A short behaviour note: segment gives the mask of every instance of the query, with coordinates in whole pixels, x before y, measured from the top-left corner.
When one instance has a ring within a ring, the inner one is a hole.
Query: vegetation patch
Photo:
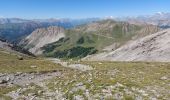
[[[70,49],[67,49],[63,51],[57,51],[52,55],[48,55],[46,56],[61,58],[68,58],[66,59],[71,58],[82,58],[88,55],[90,55],[95,53],[98,51],[93,47],[86,47],[76,46],[78,47],[74,47]]]

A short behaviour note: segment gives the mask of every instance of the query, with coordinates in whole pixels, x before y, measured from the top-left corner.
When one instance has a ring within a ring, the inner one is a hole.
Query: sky
[[[100,18],[109,16],[118,17],[128,16],[149,15],[158,12],[170,12],[170,0],[0,0],[0,17],[13,18],[13,17],[22,18],[33,19],[60,18],[85,18],[100,17]]]

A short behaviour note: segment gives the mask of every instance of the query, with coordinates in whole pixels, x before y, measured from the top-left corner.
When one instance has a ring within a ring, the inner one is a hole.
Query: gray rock
[[[84,100],[84,98],[82,96],[78,95],[76,96],[74,96],[74,100]]]
[[[143,100],[143,98],[142,97],[138,95],[138,96],[135,97],[135,100]]]
[[[19,60],[23,60],[24,58],[21,56],[17,56],[18,61]]]
[[[22,74],[22,72],[18,72],[14,75],[17,76],[18,76]]]
[[[37,66],[36,65],[32,65],[29,67],[33,68],[37,68]]]
[[[39,89],[38,94],[42,94],[43,92],[44,91],[40,90]]]
[[[7,82],[10,81],[10,77],[7,76],[6,80]]]
[[[2,77],[6,74],[1,73],[0,72],[0,77]]]
[[[83,83],[81,82],[77,84],[75,86],[79,87],[77,86],[83,86]]]
[[[36,96],[36,94],[34,93],[30,93],[27,95],[31,97],[32,96]]]
[[[119,93],[114,94],[115,99],[118,100],[122,100],[123,98],[123,93],[119,92]]]
[[[150,97],[150,100],[156,100],[158,99],[154,97]]]
[[[0,84],[5,84],[9,81],[7,81],[3,79],[1,81],[0,79]]]
[[[159,79],[163,80],[165,80],[169,79],[165,76],[164,76]]]

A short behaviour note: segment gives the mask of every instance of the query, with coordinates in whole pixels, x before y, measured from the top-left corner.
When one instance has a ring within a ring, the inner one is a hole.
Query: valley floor
[[[15,59],[15,56],[11,56],[10,59],[6,59],[8,54],[0,54],[1,57],[0,62],[0,100],[12,100],[10,99],[19,100],[79,100],[138,100],[170,100],[170,63],[146,62],[93,62],[87,61],[89,62],[81,61],[62,61],[55,59],[30,59],[19,60]]]

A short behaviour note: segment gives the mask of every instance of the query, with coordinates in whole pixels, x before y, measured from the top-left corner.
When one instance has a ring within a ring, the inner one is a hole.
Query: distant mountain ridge
[[[18,18],[0,18],[0,24],[14,23],[20,23],[31,22],[31,20],[29,20]]]
[[[32,33],[32,32],[38,28],[46,28],[50,26],[57,26],[62,27],[66,29],[70,29],[80,25],[80,26],[98,21],[104,20],[107,19],[113,19],[116,21],[122,21],[127,22],[131,24],[138,25],[146,25],[151,24],[157,26],[158,26],[161,28],[169,28],[170,26],[170,13],[164,13],[160,12],[152,15],[133,17],[122,17],[116,18],[112,17],[106,18],[90,18],[78,19],[60,18],[41,19],[30,19],[12,18],[0,18],[0,36],[10,41],[11,42],[17,42],[17,43],[25,37]]]
[[[141,16],[133,17],[128,17],[116,18],[117,20],[126,21],[133,24],[149,24],[156,25],[162,28],[169,28],[170,26],[170,13],[158,12],[152,15]]]
[[[82,19],[84,18],[80,19],[76,19],[62,18],[56,18],[42,19],[29,19],[15,18],[0,18],[0,24],[15,23],[21,23],[30,22],[34,22],[45,23],[46,22],[51,23],[58,22],[63,23],[68,22],[73,23],[79,25],[85,23],[83,24],[87,23],[100,20],[100,18],[86,18]]]
[[[55,26],[62,27],[67,29],[69,28],[73,28],[78,25],[90,23],[97,20],[100,20],[96,18],[78,19],[73,20],[71,19],[29,19],[31,20],[16,18],[0,18],[0,36],[8,40],[8,41],[17,43],[21,40],[26,36],[27,36],[32,33],[32,32],[38,28],[46,28],[51,26]]]

